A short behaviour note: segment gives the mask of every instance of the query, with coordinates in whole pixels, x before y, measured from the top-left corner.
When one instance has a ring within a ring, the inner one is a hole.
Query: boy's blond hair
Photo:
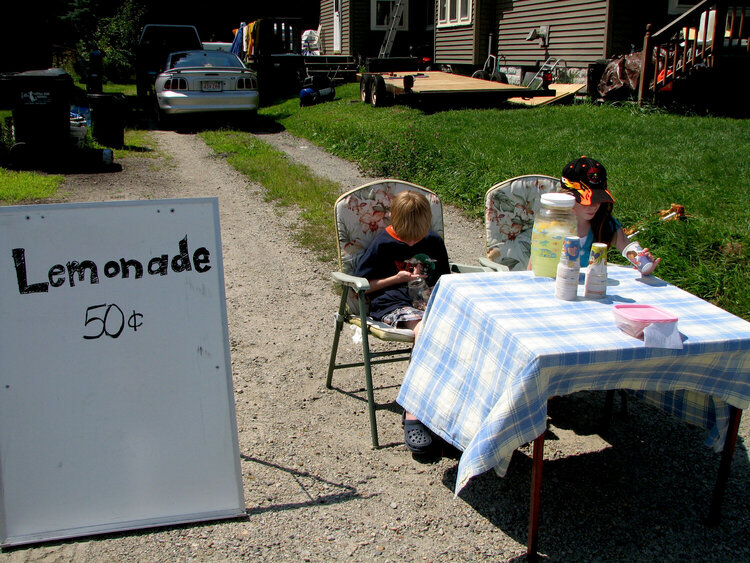
[[[415,191],[405,190],[396,195],[391,205],[391,220],[393,229],[399,238],[406,241],[418,241],[427,236],[431,225],[432,217],[430,204],[424,195]]]

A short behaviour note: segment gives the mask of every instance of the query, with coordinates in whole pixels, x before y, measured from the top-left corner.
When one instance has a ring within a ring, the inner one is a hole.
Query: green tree
[[[121,82],[130,78],[134,72],[136,48],[147,11],[146,5],[141,0],[125,0],[117,9],[111,17],[106,17],[99,20],[94,36],[94,45],[104,53],[104,74],[108,79]]]

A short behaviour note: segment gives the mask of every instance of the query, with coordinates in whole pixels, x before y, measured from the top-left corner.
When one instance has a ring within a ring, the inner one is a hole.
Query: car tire
[[[370,95],[371,105],[374,107],[381,107],[386,105],[386,91],[384,78],[380,75],[373,75],[370,90]]]
[[[360,81],[360,98],[362,102],[367,104],[371,103],[371,88],[372,76],[369,74],[362,74]]]
[[[480,79],[485,80],[490,80],[490,76],[489,73],[483,70],[478,70],[473,73],[471,77]]]

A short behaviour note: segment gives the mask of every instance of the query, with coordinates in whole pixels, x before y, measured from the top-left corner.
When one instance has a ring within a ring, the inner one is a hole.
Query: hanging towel
[[[237,30],[236,30],[233,42],[231,47],[230,52],[240,57],[242,56],[243,52],[242,48],[244,32],[245,24],[246,23],[242,22]]]

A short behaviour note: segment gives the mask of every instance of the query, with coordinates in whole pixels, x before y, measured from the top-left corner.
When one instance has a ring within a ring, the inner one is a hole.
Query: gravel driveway
[[[530,480],[530,450],[517,452],[505,479],[490,473],[474,478],[457,499],[452,495],[458,460],[450,455],[427,463],[414,460],[402,443],[399,407],[394,402],[404,370],[403,362],[374,370],[378,401],[385,405],[378,413],[382,449],[371,450],[362,371],[337,371],[332,392],[323,387],[338,299],[329,280],[330,267],[294,243],[291,235],[297,214],[265,202],[263,189],[238,174],[193,135],[159,130],[153,134],[165,159],[123,158],[121,173],[68,176],[58,200],[80,201],[213,196],[219,197],[233,373],[247,518],[109,535],[2,550],[1,561],[280,561],[507,561],[525,558]],[[646,406],[630,401],[627,416],[617,415],[604,438],[597,434],[604,394],[591,391],[550,401],[539,549],[543,557],[553,561],[615,560],[620,561],[750,561],[748,421],[743,422],[719,528],[702,525],[720,458],[703,445],[703,431],[679,423]],[[284,132],[259,136],[346,190],[367,181],[353,165],[335,158]],[[449,208],[445,217],[448,249],[454,260],[473,263],[483,248],[483,227]],[[358,349],[347,333],[341,353],[354,357]]]

